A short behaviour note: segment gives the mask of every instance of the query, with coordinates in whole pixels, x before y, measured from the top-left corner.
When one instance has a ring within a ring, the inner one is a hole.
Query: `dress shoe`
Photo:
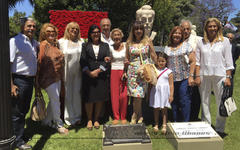
[[[80,126],[81,125],[81,121],[79,120],[75,122],[74,126]]]
[[[18,148],[19,150],[23,150],[32,149],[32,146],[27,144],[25,144],[18,146]]]
[[[217,131],[218,134],[222,139],[226,137],[228,135],[226,133]]]

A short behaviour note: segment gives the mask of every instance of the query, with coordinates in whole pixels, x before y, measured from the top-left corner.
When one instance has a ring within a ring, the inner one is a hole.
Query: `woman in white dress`
[[[81,104],[82,103],[81,96],[81,82],[82,84],[81,78],[81,74],[80,59],[82,47],[83,40],[80,37],[80,29],[79,25],[75,22],[70,22],[66,27],[64,35],[64,37],[59,40],[60,48],[62,51],[64,55],[65,59],[65,79],[64,77],[65,85],[65,103],[64,120],[67,125],[79,125],[81,120],[81,111],[82,113]]]

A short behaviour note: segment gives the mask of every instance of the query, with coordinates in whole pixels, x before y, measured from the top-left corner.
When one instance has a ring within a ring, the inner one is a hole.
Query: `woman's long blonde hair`
[[[40,32],[39,38],[39,42],[41,42],[45,40],[46,40],[46,30],[48,27],[52,27],[54,30],[56,34],[56,39],[57,41],[58,31],[57,27],[50,23],[46,23],[42,25]]]
[[[65,29],[64,35],[64,39],[71,40],[70,38],[71,38],[70,34],[69,33],[70,28],[72,28],[74,26],[78,29],[79,33],[77,38],[79,41],[81,37],[79,24],[75,22],[72,22],[68,23]]]
[[[140,43],[144,44],[145,45],[147,44],[149,40],[148,36],[145,35],[144,24],[140,21],[135,21],[132,25],[129,35],[129,36],[127,40],[127,44],[130,45],[131,45],[136,42],[136,38],[134,33],[135,29],[136,31],[139,27],[142,31],[143,29],[143,35],[142,35]]]
[[[203,38],[206,43],[210,42],[208,36],[207,28],[209,23],[211,22],[215,22],[218,28],[217,34],[215,38],[217,40],[223,41],[223,37],[222,28],[221,22],[216,18],[208,18],[205,23],[204,28],[204,38]]]

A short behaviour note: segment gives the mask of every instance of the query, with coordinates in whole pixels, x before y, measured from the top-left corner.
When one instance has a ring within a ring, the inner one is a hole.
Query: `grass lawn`
[[[102,125],[99,130],[93,129],[92,131],[88,131],[85,126],[73,128],[69,128],[69,135],[65,136],[60,135],[53,129],[48,127],[42,126],[40,122],[36,122],[32,121],[29,117],[30,113],[28,113],[26,123],[27,128],[25,134],[31,139],[28,143],[32,145],[34,150],[42,150],[40,149],[49,150],[102,150]],[[240,126],[239,128],[240,122],[240,112],[238,109],[232,116],[227,119],[226,127],[225,131],[228,135],[224,139],[224,150],[240,150]],[[153,133],[151,121],[153,116],[151,110],[146,112],[150,113],[149,117],[145,119],[147,128],[148,128],[150,135],[152,139],[152,146],[153,150],[174,150],[173,146],[172,146],[164,136],[159,133],[157,135]],[[234,92],[233,96],[235,99],[239,110],[240,108],[240,60],[237,61],[238,67],[236,71],[234,82]],[[214,96],[211,96],[211,109],[212,119],[213,125],[215,125],[216,107]],[[45,99],[47,100],[46,92],[45,95]]]

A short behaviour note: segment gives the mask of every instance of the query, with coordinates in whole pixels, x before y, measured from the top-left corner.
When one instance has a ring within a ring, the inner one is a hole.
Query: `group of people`
[[[187,20],[182,20],[179,26],[175,26],[171,31],[169,37],[169,42],[165,49],[157,55],[154,49],[153,43],[145,33],[144,24],[140,21],[136,21],[132,24],[129,36],[126,42],[122,42],[123,32],[118,28],[114,28],[110,33],[111,25],[111,21],[107,18],[102,19],[100,23],[100,28],[96,25],[90,25],[88,32],[88,38],[86,43],[81,37],[79,25],[75,22],[70,22],[66,27],[63,38],[57,40],[58,30],[53,24],[45,23],[40,30],[39,42],[33,39],[34,33],[36,29],[36,24],[34,20],[30,18],[24,18],[21,23],[21,33],[10,39],[11,84],[12,104],[12,118],[14,134],[16,135],[16,146],[20,149],[25,149],[32,148],[23,139],[25,116],[29,109],[34,84],[35,90],[39,91],[43,89],[47,92],[49,99],[49,103],[47,109],[47,117],[41,122],[45,125],[56,128],[60,134],[68,134],[68,130],[64,126],[64,122],[68,125],[77,125],[81,124],[82,116],[82,103],[85,109],[87,121],[87,130],[100,129],[100,119],[103,114],[103,109],[109,109],[106,102],[111,100],[111,104],[113,115],[113,119],[112,124],[117,125],[121,119],[121,124],[127,124],[126,117],[127,113],[128,99],[132,98],[133,109],[130,124],[143,123],[142,106],[142,102],[148,92],[150,93],[149,102],[149,106],[154,108],[154,131],[158,133],[159,121],[159,110],[162,110],[162,127],[161,132],[166,134],[167,112],[167,108],[172,108],[173,118],[174,122],[185,121],[197,121],[200,108],[200,104],[202,104],[202,120],[211,124],[210,103],[211,87],[213,89],[216,101],[218,107],[220,103],[222,91],[222,83],[228,86],[232,85],[230,81],[232,77],[231,70],[234,70],[231,49],[231,45],[228,39],[223,36],[221,22],[215,18],[209,18],[206,22],[204,28],[204,37],[202,38],[191,34],[191,22]],[[139,69],[142,64],[154,63],[157,69],[158,80],[156,85],[151,85],[145,82],[139,74]],[[221,117],[217,111],[216,124],[215,130],[220,133],[224,132],[225,121],[226,117]],[[61,103],[64,103],[64,118],[61,120]]]

